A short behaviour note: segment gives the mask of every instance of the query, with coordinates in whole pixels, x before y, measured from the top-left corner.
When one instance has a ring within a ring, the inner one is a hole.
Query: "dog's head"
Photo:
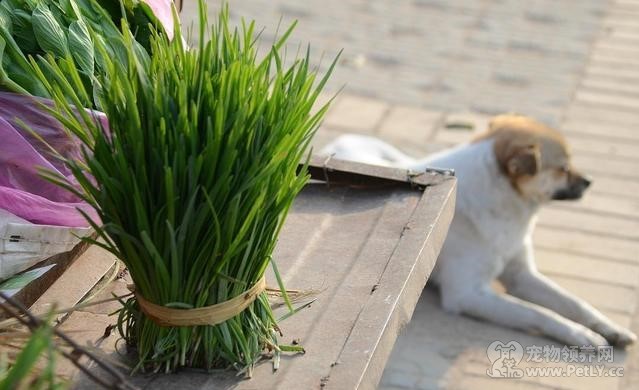
[[[570,152],[565,139],[558,131],[544,125],[528,117],[517,115],[498,115],[491,120],[488,131],[477,139],[494,139],[494,152],[501,171],[509,180],[516,191],[526,199],[541,203],[552,200],[580,199],[591,183],[589,179],[575,170],[570,161]]]

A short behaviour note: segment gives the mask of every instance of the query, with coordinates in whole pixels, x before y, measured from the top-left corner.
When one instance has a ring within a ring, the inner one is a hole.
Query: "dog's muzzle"
[[[582,176],[576,176],[571,182],[571,183],[567,188],[561,189],[555,192],[552,197],[553,200],[571,200],[580,199],[585,191],[592,183],[592,179]]]

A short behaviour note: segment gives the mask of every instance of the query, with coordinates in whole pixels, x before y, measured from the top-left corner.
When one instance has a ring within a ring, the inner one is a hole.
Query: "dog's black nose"
[[[581,177],[579,180],[579,182],[580,186],[584,189],[588,188],[592,183],[592,179],[591,179],[587,177]]]

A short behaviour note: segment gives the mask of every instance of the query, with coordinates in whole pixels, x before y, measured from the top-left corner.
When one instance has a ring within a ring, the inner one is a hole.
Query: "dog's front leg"
[[[526,245],[517,257],[508,264],[500,278],[510,294],[524,300],[532,302],[550,309],[573,321],[577,322],[604,336],[610,343],[622,347],[634,342],[637,338],[633,333],[614,323],[604,315],[586,302],[573,295],[537,271],[531,245]]]
[[[546,308],[527,302],[506,294],[500,294],[492,290],[489,286],[479,287],[473,291],[468,290],[463,294],[459,294],[459,290],[455,296],[442,291],[442,297],[449,297],[443,302],[445,308],[509,327],[529,331],[539,332],[569,345],[607,345],[606,340],[598,334],[579,324],[569,320]]]

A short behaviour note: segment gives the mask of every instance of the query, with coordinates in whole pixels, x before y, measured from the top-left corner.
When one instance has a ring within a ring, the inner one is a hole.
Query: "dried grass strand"
[[[134,285],[128,286],[134,293],[141,309],[146,315],[150,319],[158,325],[166,327],[183,326],[216,325],[236,316],[246,309],[260,294],[266,290],[266,281],[264,276],[249,289],[231,299],[213,305],[189,309],[177,309],[155,304],[147,300],[135,291]]]

